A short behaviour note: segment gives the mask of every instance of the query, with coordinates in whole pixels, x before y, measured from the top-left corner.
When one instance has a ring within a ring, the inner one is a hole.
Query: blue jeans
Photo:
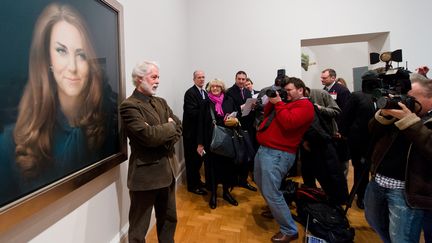
[[[364,201],[365,207],[365,215],[366,219],[370,225],[379,235],[385,243],[390,242],[396,243],[399,242],[419,242],[423,216],[423,210],[415,209],[408,206],[405,200],[405,189],[388,189],[380,186],[375,180],[371,180],[366,189]]]
[[[268,205],[276,222],[280,225],[280,231],[286,235],[293,235],[298,233],[296,224],[291,215],[289,207],[285,201],[281,190],[280,189],[281,183],[294,163],[295,159],[295,154],[269,148],[264,146],[260,146],[255,157],[254,174],[254,178],[256,183]]]

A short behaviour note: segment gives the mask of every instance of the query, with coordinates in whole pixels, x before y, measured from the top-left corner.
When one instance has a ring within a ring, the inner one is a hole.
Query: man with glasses
[[[272,242],[285,243],[298,239],[298,230],[295,222],[293,219],[280,187],[281,183],[294,163],[298,147],[305,133],[312,124],[314,117],[314,108],[312,103],[305,97],[306,87],[303,81],[294,77],[289,78],[287,77],[281,82],[281,86],[287,93],[287,102],[282,101],[278,91],[276,97],[269,97],[269,101],[264,108],[264,119],[257,132],[257,138],[260,146],[255,157],[255,166],[254,170],[255,180],[273,215],[276,221],[280,226],[280,231],[271,238]]]
[[[371,170],[372,178],[368,184],[364,198],[366,219],[371,226],[379,235],[383,242],[419,242],[424,209],[432,210],[432,166],[431,162],[432,154],[432,81],[417,73],[411,73],[410,78],[412,86],[408,94],[418,102],[412,111],[402,102],[398,102],[398,109],[381,109],[376,112],[374,117],[369,123],[369,129],[372,136]]]

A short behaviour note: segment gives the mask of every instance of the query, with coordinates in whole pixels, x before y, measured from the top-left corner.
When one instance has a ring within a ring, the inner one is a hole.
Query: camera
[[[414,111],[416,102],[415,98],[408,95],[407,94],[411,87],[411,82],[409,77],[410,73],[406,68],[400,67],[393,69],[390,61],[402,61],[402,52],[400,49],[393,52],[385,52],[381,54],[375,53],[370,53],[370,60],[371,64],[375,64],[380,60],[386,63],[385,68],[379,68],[375,70],[366,71],[362,76],[362,91],[365,93],[372,94],[377,108],[382,109],[401,109],[397,102],[401,102],[404,104],[412,111]]]
[[[393,95],[395,96],[387,97],[381,97],[376,101],[377,107],[377,108],[384,109],[401,109],[399,105],[398,106],[398,102],[400,102],[406,105],[409,110],[414,111],[416,102],[416,100],[414,97],[406,95]]]
[[[283,88],[286,86],[287,82],[287,78],[285,69],[279,69],[277,72],[277,76],[275,80],[275,85],[270,89],[266,90],[266,93],[265,93],[268,97],[273,98],[277,96],[276,92],[278,92],[283,102],[287,103],[288,101],[287,93],[285,89]]]

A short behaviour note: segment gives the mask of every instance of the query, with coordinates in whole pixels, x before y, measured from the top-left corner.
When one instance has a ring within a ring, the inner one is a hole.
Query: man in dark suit
[[[209,97],[203,88],[205,80],[205,75],[203,71],[198,70],[193,73],[193,79],[194,85],[186,91],[184,96],[183,115],[183,140],[186,171],[187,187],[188,191],[200,195],[206,195],[207,193],[204,189],[204,184],[201,180],[200,169],[203,163],[203,159],[197,152],[197,130],[198,128],[197,123],[199,119],[199,114],[200,108],[204,100]]]
[[[129,161],[127,184],[130,191],[129,229],[128,234],[129,242],[145,242],[145,237],[149,227],[153,206],[155,207],[157,233],[159,242],[174,242],[174,235],[177,222],[175,195],[175,156],[174,145],[180,138],[182,129],[181,122],[174,114],[163,98],[154,96],[159,84],[159,69],[156,63],[145,61],[136,65],[131,74],[136,88],[131,96],[122,102],[120,106],[120,113],[125,131],[130,141],[131,153]]]
[[[235,106],[237,111],[238,111],[240,123],[243,130],[246,130],[251,136],[255,136],[256,131],[254,126],[255,114],[252,110],[247,116],[242,116],[242,108],[245,103],[247,99],[253,97],[250,91],[244,87],[247,78],[247,74],[243,71],[237,71],[235,78],[235,84],[227,90],[226,95],[230,96],[234,101]],[[253,165],[250,164],[253,163],[253,157],[251,161],[244,161],[240,164],[238,169],[239,185],[240,186],[252,191],[256,191],[258,190],[247,181],[249,172],[249,168],[253,169]]]
[[[340,109],[343,111],[346,104],[351,94],[349,90],[344,86],[336,81],[336,77],[337,75],[334,69],[329,68],[322,71],[321,76],[321,81],[324,86],[324,90],[328,92],[336,102]],[[350,157],[349,152],[347,141],[343,140],[339,132],[336,132],[335,138],[339,160],[344,164],[344,173],[347,178],[348,171],[348,165]],[[339,127],[340,124],[340,116],[335,118]]]
[[[356,203],[359,209],[364,209],[364,204],[363,200],[366,188],[369,181],[369,175],[368,171],[369,163],[366,159],[370,141],[370,136],[368,128],[368,123],[375,113],[375,109],[372,95],[360,91],[352,93],[341,115],[339,130],[342,136],[347,139],[351,157],[352,164],[354,168],[354,184],[358,186],[356,193],[357,195],[357,199]]]
[[[336,82],[336,71],[332,69],[328,68],[328,69],[323,70],[321,74],[321,81],[324,86],[324,89],[329,92],[329,93],[336,102],[340,109],[343,110],[345,105],[346,104],[348,100],[350,95],[350,91],[344,86],[339,83]]]

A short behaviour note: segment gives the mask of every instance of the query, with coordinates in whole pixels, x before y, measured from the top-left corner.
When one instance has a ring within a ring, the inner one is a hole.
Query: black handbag
[[[238,130],[234,130],[234,133],[232,138],[234,150],[235,150],[235,155],[234,160],[235,164],[240,164],[244,162],[246,162],[247,156],[247,151],[245,141],[243,135],[242,136]]]
[[[234,159],[236,164],[244,163],[253,160],[256,152],[253,146],[253,144],[251,138],[249,134],[246,130],[243,130],[240,128],[234,130],[233,139],[232,137],[233,141],[234,149],[236,154]]]
[[[212,117],[214,126],[213,129],[212,137],[210,145],[210,151],[216,154],[231,158],[235,158],[236,157],[236,153],[234,149],[233,140],[234,132],[232,129],[217,125],[216,126],[216,121],[213,109],[211,108],[210,107],[210,112]]]

